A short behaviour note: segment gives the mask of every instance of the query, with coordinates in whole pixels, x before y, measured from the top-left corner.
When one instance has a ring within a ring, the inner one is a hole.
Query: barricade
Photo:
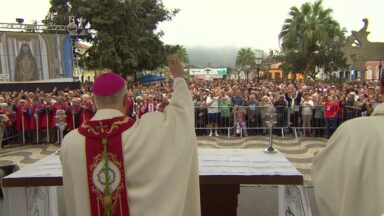
[[[362,112],[362,108],[355,106],[344,106],[343,109],[343,121],[341,122],[344,122],[348,120],[353,119],[358,117],[365,116],[366,114],[364,115],[364,112]]]
[[[4,145],[4,143],[16,142],[17,138],[18,140],[19,134],[16,130],[15,128],[15,124],[10,125],[12,126],[6,127],[4,129],[4,133],[2,141],[3,143],[3,147]]]
[[[289,109],[289,114],[290,120],[288,124],[290,129],[292,129],[295,134],[296,139],[300,133],[306,136],[310,136],[313,135],[322,137],[325,132],[327,128],[325,123],[324,114],[324,105],[316,105],[311,108],[307,106],[299,105],[301,106],[295,106],[291,109]],[[344,122],[351,119],[362,116],[361,108],[354,106],[345,106],[340,108],[336,114],[336,128],[332,128],[333,131]]]
[[[212,136],[216,136],[216,130],[220,135],[235,136],[239,136],[268,135],[268,126],[266,122],[270,120],[265,113],[275,113],[273,121],[277,122],[273,125],[273,134],[284,137],[286,133],[293,133],[296,138],[301,134],[310,136],[311,135],[322,137],[325,133],[326,128],[324,120],[324,105],[315,105],[312,109],[312,114],[307,116],[303,115],[303,105],[290,107],[286,106],[250,106],[237,106],[239,110],[245,111],[245,115],[240,119],[235,118],[233,106],[224,106],[216,107],[218,112],[216,114],[212,113],[212,107],[200,106],[195,106],[195,129],[197,135],[208,135],[212,130]],[[364,113],[360,107],[352,106],[344,106],[338,113],[337,126],[343,122],[354,118],[363,116]],[[18,133],[15,128],[15,122],[9,127],[5,128],[3,142],[9,143],[23,140],[23,134],[25,135],[27,131],[23,131],[24,127]],[[36,129],[31,133],[35,134],[34,139],[37,143],[42,143],[44,137],[49,144],[50,134],[48,130],[39,128],[36,124]],[[39,121],[39,116],[35,115],[36,122]]]
[[[13,115],[10,119],[12,121],[11,124],[5,127],[4,128],[3,136],[2,141],[2,146],[4,146],[4,144],[9,144],[13,142],[16,142],[19,136],[19,134],[16,130],[15,117],[16,116],[14,112]]]
[[[266,122],[270,120],[270,115],[265,115],[268,113],[274,113],[273,117],[276,122],[275,126],[273,127],[274,133],[280,134],[284,137],[284,130],[288,128],[288,122],[289,120],[287,107],[261,106],[236,106],[236,108],[232,106],[217,107],[195,106],[195,127],[197,135],[205,135],[212,130],[218,130],[220,134],[227,133],[228,137],[232,136],[244,136],[262,134],[267,134],[269,128]],[[211,113],[215,109],[220,112]],[[236,112],[245,113],[236,115],[235,117]],[[215,131],[212,131],[212,136],[213,134]]]
[[[324,116],[324,105],[305,106],[301,105],[294,105],[289,111],[289,127],[294,134],[296,138],[300,135],[309,136],[323,136],[326,129],[325,125]]]
[[[233,123],[233,118],[231,112],[233,107],[217,107],[217,109],[221,112],[214,113],[208,112],[208,107],[204,106],[196,106],[195,109],[195,126],[196,134],[199,135],[205,135],[212,130],[212,135],[216,135],[216,130],[218,134],[227,134],[228,138],[230,135],[230,131],[234,128]],[[222,110],[224,110],[225,115],[221,115]]]
[[[287,115],[288,109],[284,106],[272,106],[274,105],[256,106],[251,105],[249,106],[244,106],[240,108],[246,110],[246,123],[247,131],[249,135],[265,135],[269,133],[269,127],[267,122],[270,121],[276,122],[273,127],[273,133],[284,137],[284,130],[288,128],[288,123],[287,125],[288,120]]]
[[[266,122],[270,120],[266,117],[266,113],[274,113],[274,120],[276,123],[273,127],[273,133],[280,136],[284,137],[287,132],[293,134],[296,138],[301,135],[308,136],[315,136],[322,137],[325,133],[326,127],[324,117],[324,105],[315,105],[311,107],[299,105],[294,105],[293,107],[283,106],[276,106],[268,105],[266,106],[237,106],[239,110],[245,111],[245,114],[243,118],[237,119],[234,114],[234,107],[216,107],[219,112],[217,113],[217,117],[212,118],[212,113],[207,110],[213,107],[199,106],[195,107],[195,128],[198,135],[207,135],[210,130],[218,130],[221,134],[226,133],[228,137],[232,135],[236,136],[261,135],[267,135],[269,127]],[[337,116],[337,127],[344,121],[361,116],[361,108],[357,107],[350,107],[346,106],[338,111]],[[223,109],[229,109],[230,116],[228,116],[228,111],[225,116],[220,115]],[[215,128],[212,126],[211,122],[216,122]],[[212,121],[214,119],[218,121]]]

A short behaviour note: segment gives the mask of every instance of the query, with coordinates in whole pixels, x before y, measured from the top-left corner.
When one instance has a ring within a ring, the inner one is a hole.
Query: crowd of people
[[[188,85],[195,103],[195,126],[198,133],[218,136],[229,128],[234,136],[241,134],[245,136],[266,133],[268,115],[276,120],[275,128],[300,128],[303,136],[330,136],[339,124],[348,119],[363,115],[369,115],[377,104],[381,103],[378,84],[374,81],[346,83],[336,86],[323,82],[285,81],[276,81],[262,80],[258,82],[247,82],[243,80],[189,80]],[[0,92],[0,112],[1,128],[7,128],[14,131],[21,136],[23,130],[26,142],[36,142],[36,131],[40,131],[42,137],[41,142],[58,142],[56,134],[57,110],[61,109],[65,111],[67,124],[66,131],[70,131],[92,117],[96,110],[92,100],[92,91],[85,86],[81,89],[65,89],[61,90],[54,88],[50,93],[37,89],[33,92],[24,91]],[[126,115],[136,119],[140,118],[147,112],[163,111],[168,104],[172,94],[172,87],[171,82],[158,82],[149,84],[132,83],[128,85],[129,101],[127,106]],[[325,127],[327,133],[323,134]]]
[[[271,118],[276,121],[275,128],[292,128],[299,129],[304,136],[323,136],[324,128],[326,128],[326,136],[330,137],[336,127],[346,120],[360,116],[369,115],[377,104],[382,102],[379,93],[379,87],[377,83],[372,81],[364,82],[347,83],[337,86],[323,82],[311,82],[297,81],[277,82],[265,80],[258,83],[254,82],[247,83],[241,80],[220,80],[216,81],[210,81],[190,82],[190,88],[195,102],[196,128],[204,129],[209,128],[209,135],[219,135],[219,130],[224,128],[233,127],[233,135],[237,136],[241,130],[244,136],[260,133],[266,133],[267,126],[267,120]]]

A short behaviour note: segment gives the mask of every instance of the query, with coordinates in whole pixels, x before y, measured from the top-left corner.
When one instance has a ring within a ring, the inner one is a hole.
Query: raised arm
[[[175,56],[171,56],[167,58],[168,64],[169,69],[174,78],[174,82],[173,86],[174,88],[171,100],[170,106],[185,113],[191,120],[194,119],[194,109],[192,97],[190,93],[186,82],[183,77],[184,71],[183,66],[182,66],[179,58]]]

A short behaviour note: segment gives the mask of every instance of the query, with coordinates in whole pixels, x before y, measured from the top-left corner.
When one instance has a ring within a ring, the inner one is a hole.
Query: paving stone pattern
[[[280,152],[284,154],[291,163],[304,175],[305,185],[308,186],[312,186],[310,173],[311,175],[312,162],[313,156],[320,150],[325,147],[327,140],[322,138],[302,137],[297,139],[293,138],[285,138],[277,137],[273,139],[273,144]],[[27,165],[35,162],[46,156],[55,152],[59,147],[59,145],[49,144],[50,145],[44,144],[40,145],[31,145],[23,146],[19,145],[14,147],[0,149],[0,166],[5,165],[14,164],[18,165],[20,169]],[[215,148],[219,149],[221,148],[225,149],[236,148],[248,149],[257,148],[266,148],[268,145],[268,137],[263,136],[247,137],[244,138],[234,137],[229,138],[225,137],[213,137],[203,136],[198,138],[198,144],[199,148]]]

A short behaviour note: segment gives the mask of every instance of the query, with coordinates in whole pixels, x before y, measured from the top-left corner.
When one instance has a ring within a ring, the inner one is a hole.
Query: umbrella
[[[135,82],[153,82],[165,80],[165,78],[161,76],[158,76],[150,74],[148,75],[146,75],[135,80]]]

